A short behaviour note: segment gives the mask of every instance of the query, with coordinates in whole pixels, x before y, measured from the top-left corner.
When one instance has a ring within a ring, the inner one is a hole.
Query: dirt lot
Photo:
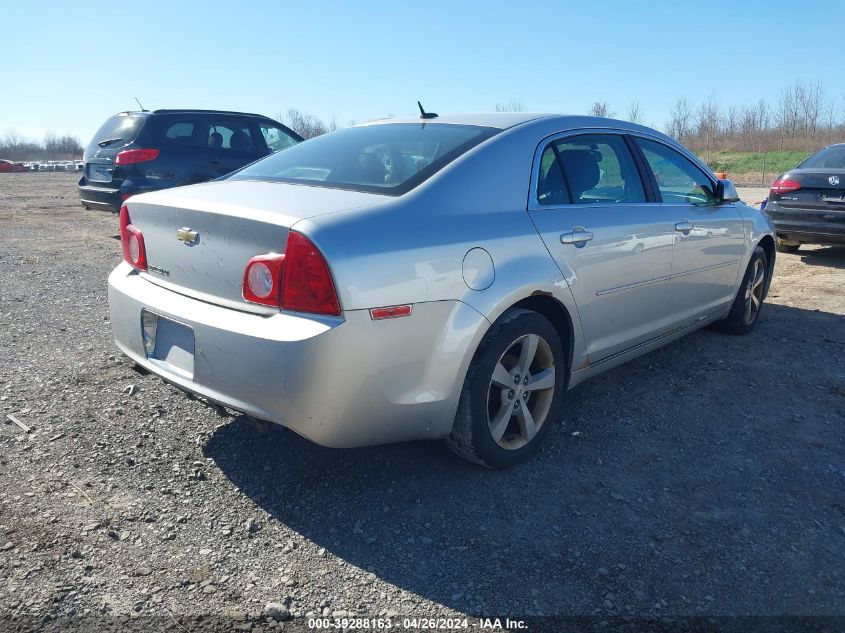
[[[213,409],[152,377],[139,375],[111,344],[105,278],[120,256],[116,216],[80,209],[71,174],[3,174],[0,185],[0,418],[11,413],[34,430],[28,434],[12,423],[0,424],[0,623],[42,623],[61,616],[160,616],[159,623],[183,631],[182,615],[215,615],[199,629],[260,630],[288,618],[305,623],[307,615],[575,615],[605,618],[707,615],[845,615],[845,249],[816,247],[779,257],[770,296],[754,334],[736,338],[705,329],[589,382],[571,394],[563,422],[533,462],[515,470],[494,473],[462,462],[436,441],[339,452],[314,446],[290,432]]]

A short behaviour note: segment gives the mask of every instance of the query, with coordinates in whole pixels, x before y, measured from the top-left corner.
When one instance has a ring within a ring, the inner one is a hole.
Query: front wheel
[[[565,386],[565,356],[561,340],[552,324],[540,314],[522,309],[510,309],[494,324],[483,339],[468,371],[463,388],[453,429],[446,441],[452,450],[468,460],[493,468],[505,468],[527,460],[538,447],[560,414],[561,400]]]
[[[750,332],[756,323],[763,306],[763,302],[767,284],[767,277],[768,263],[765,251],[759,245],[754,251],[748,265],[746,272],[728,316],[724,319],[713,324],[719,329],[730,334],[744,334]]]

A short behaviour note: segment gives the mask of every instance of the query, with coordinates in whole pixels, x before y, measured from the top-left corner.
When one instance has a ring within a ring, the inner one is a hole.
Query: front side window
[[[266,180],[354,190],[392,195],[400,195],[421,183],[472,147],[495,134],[499,130],[476,126],[431,123],[409,124],[388,123],[349,128],[317,137],[295,145],[282,152],[275,153],[231,175],[231,179]]]
[[[260,124],[259,129],[264,139],[267,146],[271,153],[283,150],[294,145],[297,141],[291,136],[279,127],[266,124]]]
[[[596,204],[645,203],[646,199],[642,183],[634,161],[623,138],[616,135],[591,134],[565,138],[552,142],[543,152],[538,180],[538,201],[542,204]]]
[[[663,202],[667,203],[680,204],[708,205],[716,202],[710,178],[699,168],[679,153],[665,145],[647,139],[637,138],[636,140],[654,176]]]

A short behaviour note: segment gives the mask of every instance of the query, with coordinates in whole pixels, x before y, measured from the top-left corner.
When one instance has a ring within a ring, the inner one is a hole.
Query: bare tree
[[[710,153],[713,149],[715,139],[719,132],[720,119],[718,106],[712,94],[708,100],[700,105],[698,111],[698,116],[696,125],[697,129],[696,131],[698,139],[702,142],[706,151]]]
[[[637,100],[631,102],[628,111],[627,120],[633,123],[640,124],[644,123],[644,116],[641,109],[640,102]]]
[[[605,101],[596,101],[591,107],[588,111],[588,115],[593,116],[600,117],[611,118],[615,116],[615,112],[610,110],[609,104]]]
[[[682,143],[691,135],[693,115],[691,106],[687,99],[683,98],[679,98],[670,114],[670,121],[667,127],[667,133]]]
[[[495,112],[526,112],[527,109],[523,101],[512,99],[507,102],[503,103],[496,103],[495,108]]]
[[[279,117],[292,129],[305,139],[316,137],[336,129],[336,124],[333,120],[329,125],[312,115],[293,108],[290,108],[284,117]]]

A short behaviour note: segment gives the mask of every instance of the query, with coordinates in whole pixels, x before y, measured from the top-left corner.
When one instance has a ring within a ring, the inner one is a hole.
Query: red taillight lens
[[[132,225],[127,206],[123,205],[120,211],[120,221],[121,237],[124,259],[131,265],[137,269],[147,271],[147,265],[144,241],[141,231]]]
[[[797,190],[801,188],[800,182],[794,180],[779,178],[772,183],[771,189],[771,193],[778,195],[780,195]]]
[[[277,307],[281,307],[282,272],[284,268],[285,255],[270,254],[254,257],[248,262],[244,272],[242,291],[243,299],[252,302]]]
[[[115,165],[122,166],[155,160],[159,154],[159,149],[133,149],[131,150],[126,150],[118,153],[115,159]]]
[[[244,274],[242,292],[244,299],[251,302],[278,307],[287,310],[339,316],[340,308],[336,291],[326,260],[310,240],[298,232],[289,231],[287,244],[284,255],[271,254],[254,257],[247,264]]]
[[[302,234],[290,230],[285,253],[286,261],[283,275],[282,294],[282,305],[283,309],[338,316],[340,313],[340,306],[332,278],[326,260],[312,242]]]

